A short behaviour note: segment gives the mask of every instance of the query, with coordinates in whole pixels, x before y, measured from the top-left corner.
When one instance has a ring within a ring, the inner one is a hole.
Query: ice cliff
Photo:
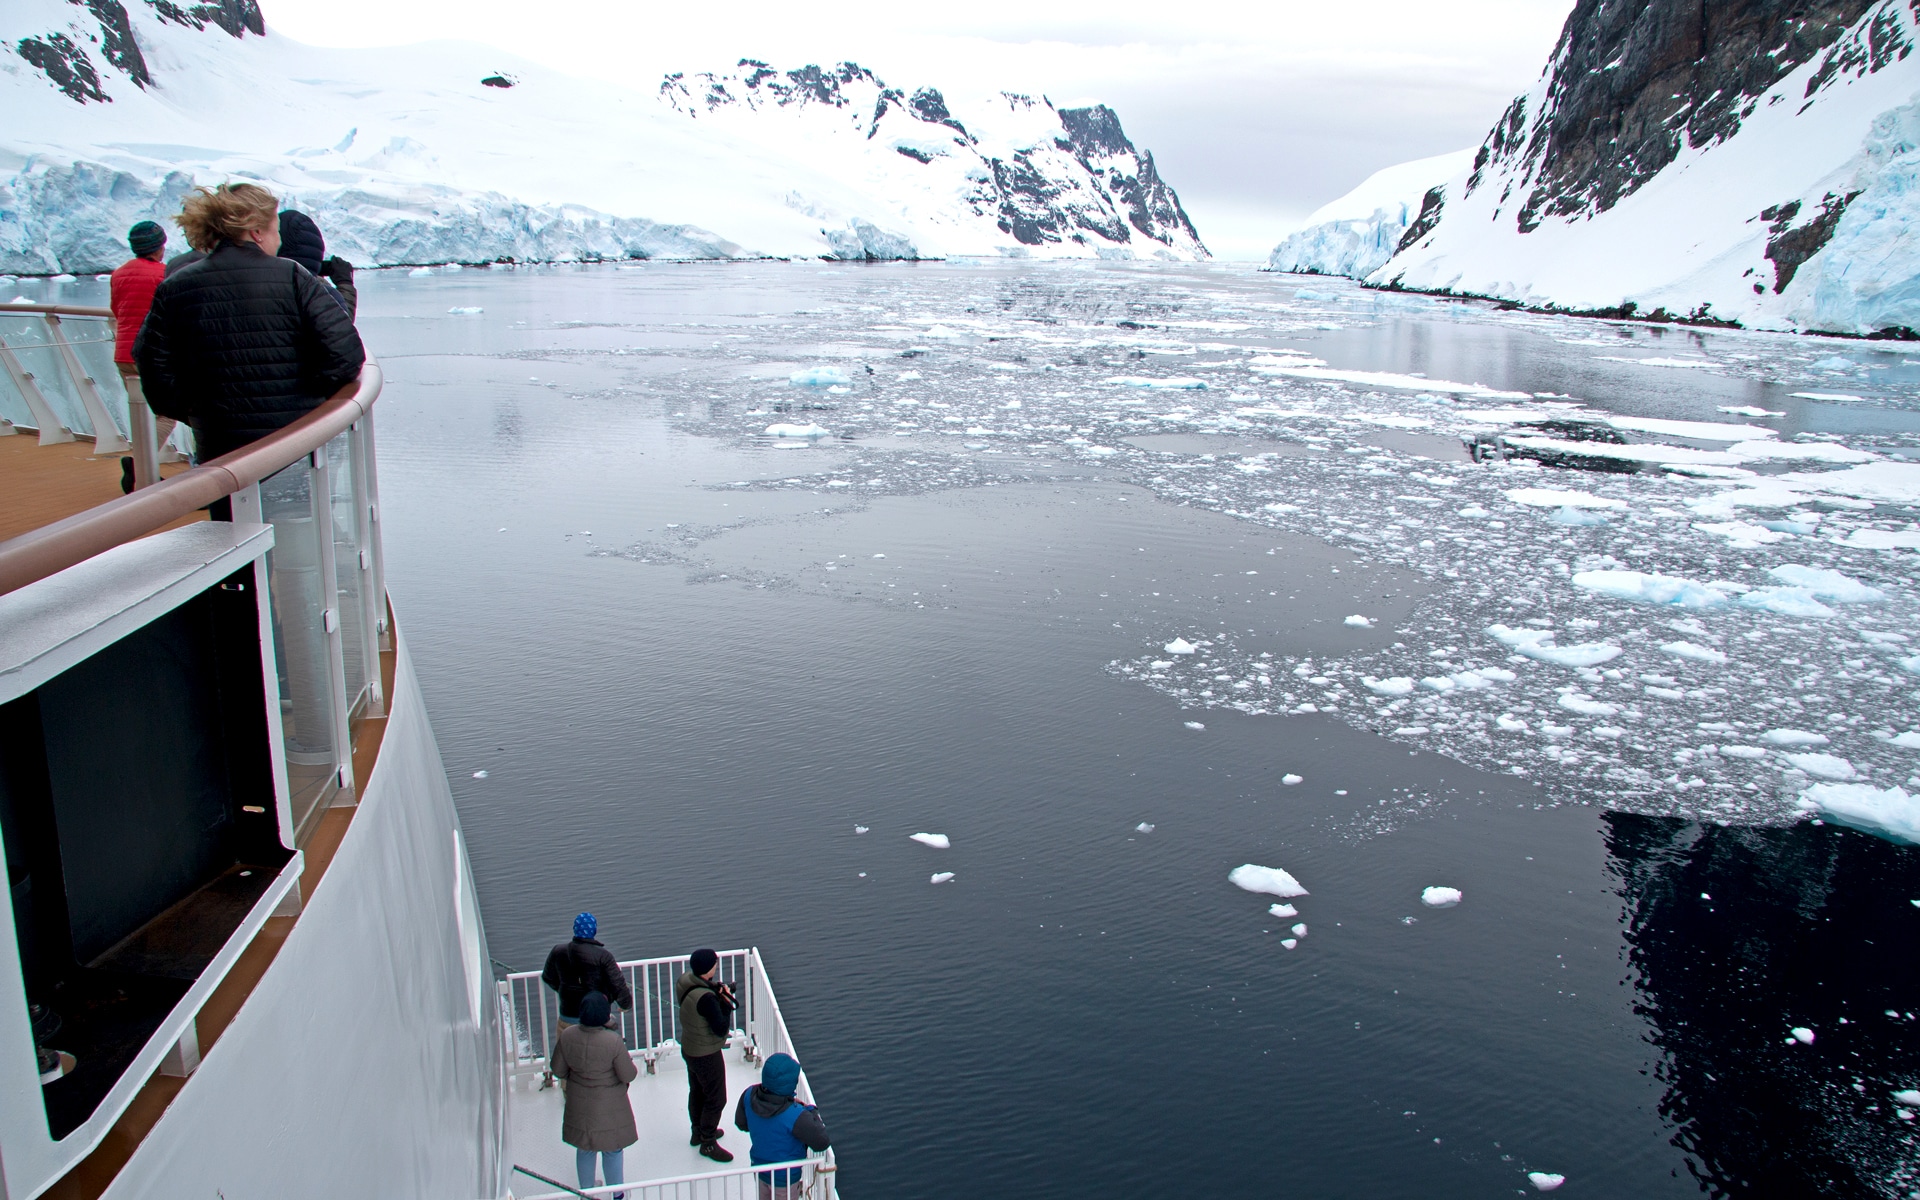
[[[274,35],[254,0],[10,0],[0,11],[0,271],[92,273],[124,260],[124,229],[139,219],[169,220],[194,184],[257,179],[318,219],[338,252],[365,264],[774,255],[860,260],[995,254],[1199,258],[1207,253],[1171,189],[1105,106],[1059,109],[1043,98],[996,94],[962,106],[934,89],[896,90],[852,63],[781,71],[751,62],[734,75],[674,76],[656,91],[573,78],[483,46],[452,42],[356,52],[308,47]]]
[[[1492,296],[1540,306],[1730,320],[1752,327],[1872,334],[1920,329],[1920,59],[1913,58],[1918,6],[1907,0],[1732,0],[1703,6],[1696,0],[1578,1],[1537,85],[1513,101],[1468,165],[1428,193],[1393,258],[1367,277],[1371,284]]]
[[[1301,229],[1288,236],[1269,254],[1268,269],[1276,271],[1366,277],[1391,259],[1429,190],[1465,168],[1473,155],[1470,149],[1389,167],[1373,174],[1351,192],[1313,212]]]

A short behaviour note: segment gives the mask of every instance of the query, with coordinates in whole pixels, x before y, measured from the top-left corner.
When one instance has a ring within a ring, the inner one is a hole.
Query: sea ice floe
[[[1785,416],[1784,412],[1773,411],[1751,406],[1719,406],[1717,411],[1731,415],[1763,418]]]
[[[1816,392],[1790,392],[1789,397],[1834,402],[1860,402],[1864,400],[1862,396],[1851,394]]]
[[[1606,517],[1571,506],[1562,506],[1547,519],[1555,524],[1571,527],[1588,527],[1605,526],[1609,523]]]
[[[1763,747],[1733,744],[1723,744],[1717,748],[1720,754],[1740,759],[1751,760],[1758,760],[1766,757],[1768,753]]]
[[[1878,589],[1863,584],[1838,571],[1795,564],[1784,564],[1769,568],[1768,575],[1788,586],[1800,589],[1819,599],[1839,603],[1870,603],[1886,600],[1886,594]]]
[[[1855,529],[1839,544],[1852,548],[1876,550],[1920,550],[1920,531],[1890,531],[1875,529]]]
[[[1276,903],[1269,906],[1270,915],[1284,919],[1290,919],[1298,916],[1298,911],[1294,905],[1285,903]]]
[[[1920,464],[1890,461],[1881,461],[1836,471],[1788,473],[1777,478],[1789,486],[1847,496],[1870,502],[1920,504]]]
[[[1902,787],[1880,788],[1864,783],[1817,783],[1802,791],[1799,806],[1804,811],[1820,815],[1827,820],[1902,843],[1920,845],[1920,796],[1911,795]]]
[[[434,274],[432,267],[423,266],[412,268],[408,273],[410,277],[421,277],[430,276]]]
[[[1490,516],[1490,511],[1477,504],[1472,504],[1458,510],[1456,514],[1461,517],[1470,519]]]
[[[1804,746],[1829,744],[1831,738],[1821,733],[1788,728],[1775,728],[1761,735],[1761,740],[1775,746]]]
[[[768,426],[764,431],[767,436],[787,438],[818,438],[828,436],[830,431],[820,425],[812,423],[803,424],[785,423],[776,423]]]
[[[910,839],[930,847],[938,849],[949,849],[951,845],[950,838],[946,834],[917,833],[910,835]]]
[[[1597,570],[1573,573],[1570,581],[1577,587],[1614,598],[1682,608],[1710,608],[1726,604],[1726,593],[1687,579],[1627,570]]]
[[[1308,932],[1308,926],[1304,923],[1297,923],[1291,926],[1290,931],[1296,938],[1304,938]]]
[[[1297,939],[1291,938],[1283,938],[1280,943],[1285,949],[1292,950],[1297,947],[1298,943]]]
[[[1303,777],[1297,774],[1288,773],[1283,775],[1281,781],[1283,785],[1292,786],[1303,782]]]
[[[1348,626],[1359,627],[1372,627],[1373,621],[1362,615],[1356,614],[1348,616],[1343,623]]]
[[[1920,750],[1920,731],[1908,731],[1899,734],[1889,739],[1889,744],[1903,748]]]
[[[1249,892],[1272,894],[1285,900],[1308,895],[1308,891],[1289,873],[1281,869],[1248,863],[1235,868],[1229,873],[1228,881]]]
[[[1198,647],[1182,638],[1177,638],[1163,646],[1163,652],[1174,655],[1192,655],[1196,653]]]
[[[837,365],[819,365],[798,370],[791,373],[788,380],[792,384],[801,386],[824,387],[839,385],[849,385],[854,381]]]
[[[1857,778],[1857,771],[1849,760],[1829,754],[1819,752],[1783,753],[1782,758],[1794,767],[1818,778],[1836,781],[1849,781]]]
[[[1526,732],[1529,728],[1528,723],[1523,719],[1518,718],[1509,713],[1505,713],[1496,717],[1496,724],[1499,729],[1509,732]]]
[[[1672,642],[1664,643],[1660,647],[1663,652],[1679,657],[1708,663],[1723,664],[1728,661],[1728,656],[1719,650],[1684,640],[1677,640]]]
[[[1185,728],[1198,731],[1206,729],[1204,723],[1190,720],[1183,722]]]
[[[855,824],[854,827],[854,832],[857,834],[864,834],[869,832],[869,827],[863,825]]]
[[[1816,1035],[1811,1028],[1801,1026],[1790,1029],[1791,1038],[1803,1045],[1810,1045],[1814,1043]]]
[[[1191,377],[1135,377],[1130,376],[1109,378],[1105,382],[1111,385],[1142,388],[1181,390],[1205,390],[1210,386],[1206,381]]]
[[[1394,677],[1379,679],[1366,675],[1361,681],[1367,688],[1377,694],[1388,696],[1401,696],[1411,693],[1415,685],[1411,677]]]
[[[1144,833],[1150,833],[1154,831],[1156,827],[1155,823],[1141,822],[1135,826],[1137,832]]]
[[[487,779],[490,773],[485,769],[473,772],[472,777],[475,779]]]
[[[1563,647],[1555,645],[1555,635],[1552,630],[1512,628],[1502,624],[1494,624],[1485,631],[1496,640],[1526,657],[1570,668],[1594,667],[1611,660],[1622,653],[1620,647],[1607,643],[1589,643]]]
[[[1733,549],[1753,549],[1790,539],[1793,535],[1792,531],[1770,528],[1770,523],[1754,523],[1731,521],[1715,523],[1695,523],[1692,527],[1703,532],[1727,538]]]
[[[1450,907],[1459,904],[1464,897],[1460,889],[1444,886],[1430,886],[1423,889],[1420,900],[1425,906],[1437,908]]]
[[[955,877],[955,872],[938,872],[931,875],[930,879],[930,883],[935,884],[941,884],[952,881]]]
[[[1891,1098],[1894,1103],[1911,1108],[1920,1108],[1920,1089],[1903,1089],[1892,1092]]]
[[[480,314],[484,311],[482,307],[476,306],[457,306],[451,307],[447,310],[449,315],[473,315]]]
[[[1785,616],[1809,618],[1820,618],[1834,616],[1833,610],[1815,598],[1811,592],[1803,588],[1782,586],[1757,588],[1745,592],[1740,598],[1740,605]]]
[[[1538,1190],[1543,1192],[1555,1190],[1564,1184],[1566,1178],[1563,1174],[1534,1171],[1527,1174],[1528,1181]]]
[[[1604,701],[1599,701],[1579,692],[1562,692],[1556,702],[1562,707],[1582,715],[1595,716],[1609,716],[1617,714],[1620,710],[1618,705]]]
[[[1507,498],[1514,503],[1537,507],[1587,509],[1624,509],[1628,506],[1622,500],[1596,496],[1588,492],[1545,488],[1520,488],[1506,491]]]

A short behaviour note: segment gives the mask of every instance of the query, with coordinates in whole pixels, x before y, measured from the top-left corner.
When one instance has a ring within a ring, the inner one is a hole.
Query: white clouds
[[[263,0],[271,28],[301,41],[334,46],[396,45],[448,38],[487,42],[568,72],[616,81],[650,94],[665,71],[719,69],[751,56],[783,68],[810,62],[858,61],[897,86],[935,86],[957,97],[1003,89],[1047,94],[1060,101],[1096,98],[1114,106],[1135,143],[1151,151],[1216,254],[1259,258],[1292,224],[1382,166],[1478,143],[1509,99],[1537,77],[1570,6],[1569,0],[1355,0],[1339,5],[1287,0],[1260,6],[1200,0],[1183,5],[1175,22],[1163,3],[1114,2],[1072,17],[1051,6],[984,0],[960,8],[866,1],[803,6],[748,0],[724,6],[633,5],[614,0],[579,0],[562,8],[506,0]]]

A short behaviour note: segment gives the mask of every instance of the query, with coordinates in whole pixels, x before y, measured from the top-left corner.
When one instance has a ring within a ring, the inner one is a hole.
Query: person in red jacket
[[[110,307],[115,319],[115,362],[123,378],[131,406],[146,404],[133,354],[134,341],[146,319],[155,290],[164,277],[165,230],[155,222],[148,220],[133,224],[128,233],[128,245],[135,256],[113,272],[110,278]],[[155,446],[165,447],[177,424],[171,418],[155,417]],[[121,458],[123,492],[130,492],[136,484],[135,460],[131,457]],[[155,480],[139,480],[141,487]]]

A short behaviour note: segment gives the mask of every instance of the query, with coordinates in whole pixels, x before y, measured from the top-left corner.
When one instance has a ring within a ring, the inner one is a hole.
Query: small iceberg
[[[1826,820],[1904,844],[1920,845],[1920,799],[1900,787],[1879,788],[1863,783],[1818,783],[1805,789],[1798,804],[1804,811],[1820,815]]]
[[[1832,617],[1835,611],[1819,601],[1809,589],[1794,587],[1765,587],[1746,592],[1740,599],[1741,605],[1786,616],[1813,618]]]
[[[1786,564],[1770,568],[1767,574],[1790,587],[1799,589],[1819,599],[1835,603],[1870,603],[1886,599],[1885,593],[1851,578],[1841,572],[1793,564]]]
[[[1566,1178],[1563,1174],[1534,1171],[1527,1174],[1528,1181],[1538,1190],[1543,1192],[1555,1190],[1564,1184]]]
[[[1570,527],[1584,527],[1605,526],[1609,524],[1607,518],[1596,513],[1588,512],[1570,505],[1561,507],[1548,517],[1549,522],[1558,525]]]
[[[1683,640],[1661,644],[1660,648],[1663,652],[1679,657],[1708,663],[1723,664],[1728,661],[1728,656],[1722,651]]]
[[[916,833],[911,835],[909,839],[930,847],[943,850],[949,849],[951,845],[950,839],[946,834]]]
[[[1163,646],[1163,652],[1174,655],[1194,655],[1197,651],[1197,647],[1183,638],[1177,638]]]
[[[1298,923],[1291,926],[1290,931],[1295,938],[1303,938],[1307,936],[1308,928],[1305,923]]]
[[[1190,730],[1201,731],[1205,729],[1204,723],[1190,720],[1184,722],[1184,727]]]
[[[1290,773],[1283,775],[1281,782],[1283,785],[1290,786],[1296,785],[1303,782],[1303,777],[1297,774]]]
[[[830,430],[813,423],[804,424],[776,423],[766,427],[765,434],[768,436],[784,438],[802,438],[815,439],[829,435]]]
[[[1574,586],[1613,598],[1689,609],[1717,607],[1727,602],[1725,593],[1686,579],[1626,570],[1599,570],[1575,573],[1570,579]]]
[[[1290,919],[1298,916],[1298,911],[1294,905],[1285,903],[1276,903],[1269,906],[1270,915],[1284,919]]]
[[[408,273],[410,277],[424,277],[431,276],[435,273],[431,267],[423,266],[412,268]]]
[[[869,832],[869,827],[856,824],[854,827],[854,831],[857,835]]]
[[[1823,752],[1785,753],[1783,758],[1794,767],[1818,778],[1842,782],[1856,779],[1859,775],[1849,760]]]
[[[1793,1027],[1790,1031],[1792,1039],[1804,1045],[1812,1045],[1816,1039],[1816,1035],[1810,1027]]]
[[[1384,679],[1377,679],[1366,675],[1361,681],[1367,688],[1377,694],[1388,696],[1403,696],[1411,693],[1415,685],[1411,677],[1391,677]]]
[[[1348,626],[1364,628],[1373,626],[1373,621],[1362,615],[1356,614],[1348,616],[1343,623]]]
[[[1761,740],[1775,746],[1805,746],[1829,744],[1830,740],[1827,736],[1819,733],[1787,728],[1778,728],[1768,731],[1761,736]]]
[[[479,306],[455,306],[447,310],[450,315],[475,315],[480,314],[485,310]]]
[[[1621,648],[1609,643],[1590,643],[1561,647],[1554,644],[1555,634],[1550,630],[1510,628],[1496,623],[1485,630],[1491,637],[1526,657],[1570,668],[1592,667],[1611,660],[1622,653]]]
[[[1425,906],[1435,908],[1451,907],[1459,904],[1463,898],[1463,893],[1457,888],[1442,886],[1430,886],[1422,890],[1421,901]]]
[[[942,884],[952,881],[955,877],[955,872],[939,872],[931,875],[930,880],[930,884]]]
[[[489,772],[484,769],[473,772],[472,778],[483,780],[489,777]]]
[[[1150,833],[1154,831],[1156,827],[1154,823],[1142,822],[1135,826],[1137,832],[1144,833]]]
[[[1235,868],[1229,873],[1228,881],[1249,892],[1269,894],[1288,899],[1309,895],[1308,891],[1289,873],[1281,869],[1248,863]]]
[[[843,386],[850,385],[853,381],[839,366],[825,365],[801,369],[790,374],[789,382],[794,385],[816,387]]]

